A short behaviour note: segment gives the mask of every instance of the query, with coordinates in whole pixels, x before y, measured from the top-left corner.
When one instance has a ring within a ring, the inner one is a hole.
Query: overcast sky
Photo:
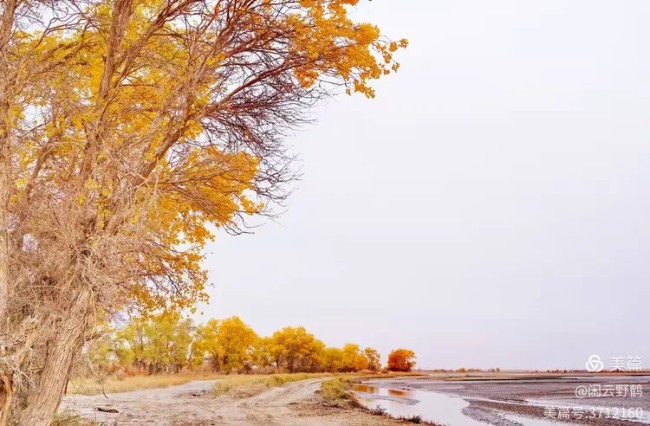
[[[205,265],[215,286],[203,318],[238,315],[263,335],[287,325],[302,325],[330,345],[341,345],[349,341],[378,348],[385,356],[390,349],[402,346],[414,349],[422,368],[492,367],[523,368],[582,368],[588,356],[642,356],[644,367],[650,367],[650,340],[647,334],[650,267],[650,61],[648,57],[650,1],[541,0],[530,1],[439,0],[362,0],[356,17],[378,24],[392,38],[408,37],[412,45],[400,55],[401,71],[377,84],[378,99],[341,96],[314,111],[320,122],[287,141],[300,156],[303,175],[279,223],[268,223],[251,236],[221,236],[210,248]]]

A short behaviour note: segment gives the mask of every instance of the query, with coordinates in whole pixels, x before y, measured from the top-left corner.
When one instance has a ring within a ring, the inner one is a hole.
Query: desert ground
[[[271,389],[253,397],[237,399],[226,396],[214,397],[211,393],[215,380],[195,381],[183,385],[160,389],[150,389],[102,395],[69,395],[65,397],[60,410],[61,413],[76,414],[86,420],[108,425],[163,425],[184,426],[225,425],[248,426],[266,425],[291,426],[313,426],[348,425],[355,426],[378,425],[403,425],[404,423],[390,418],[374,416],[360,409],[330,407],[323,404],[317,393],[324,378],[291,383],[281,387]],[[118,411],[116,412],[98,411],[100,409]]]
[[[576,424],[603,426],[637,426],[650,423],[650,376],[590,376],[545,374],[537,375],[502,375],[429,375],[418,377],[370,379],[354,385],[353,390],[357,400],[370,409],[380,408],[388,414],[399,417],[419,416],[424,420],[449,426],[542,426]],[[405,425],[404,421],[375,415],[352,404],[337,406],[325,403],[319,395],[320,384],[328,378],[315,378],[291,383],[265,391],[257,395],[244,398],[224,395],[215,397],[212,390],[216,380],[202,380],[162,389],[150,389],[102,395],[67,395],[59,412],[77,415],[87,421],[110,425],[287,425],[325,426],[336,425]],[[576,387],[595,384],[604,389],[620,383],[639,386],[646,392],[634,397],[607,396],[576,397]],[[601,409],[639,409],[643,414],[642,418],[627,420],[597,410]],[[550,407],[571,407],[571,418],[550,418],[546,409]],[[575,418],[574,407],[586,407],[581,418]],[[590,414],[592,409],[599,413],[595,416]]]

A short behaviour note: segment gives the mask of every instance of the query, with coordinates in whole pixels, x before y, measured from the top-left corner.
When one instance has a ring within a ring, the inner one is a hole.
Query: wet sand
[[[611,426],[637,426],[650,423],[650,376],[561,376],[553,375],[531,378],[522,377],[506,380],[487,380],[480,376],[474,377],[460,377],[461,380],[443,380],[433,377],[375,380],[364,382],[370,386],[356,388],[361,403],[371,408],[379,406],[400,415],[420,415],[425,419],[454,426],[492,425],[497,426],[539,426],[565,424],[579,424]],[[581,391],[600,389],[600,397],[593,393],[582,398]],[[623,396],[623,388],[616,385],[627,386],[627,395]],[[633,385],[635,390],[634,396],[629,392]],[[440,396],[448,398],[440,401]],[[620,395],[615,395],[618,388]]]

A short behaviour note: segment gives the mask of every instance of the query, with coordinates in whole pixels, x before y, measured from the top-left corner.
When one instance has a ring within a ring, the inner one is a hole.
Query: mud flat
[[[463,377],[458,380],[444,380],[428,377],[379,380],[371,380],[355,387],[359,401],[365,406],[372,409],[380,407],[396,417],[420,415],[423,419],[451,426],[474,426],[483,425],[506,426],[548,426],[566,424],[577,424],[615,426],[638,426],[650,423],[650,376],[550,376],[499,380],[492,377],[488,379]]]

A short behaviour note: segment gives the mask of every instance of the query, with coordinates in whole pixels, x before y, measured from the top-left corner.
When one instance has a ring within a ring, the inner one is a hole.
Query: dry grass
[[[97,422],[87,420],[75,414],[65,413],[60,413],[56,415],[51,424],[51,426],[97,426]]]
[[[73,379],[69,382],[68,389],[68,393],[73,394],[93,395],[104,393],[113,393],[124,392],[142,389],[162,388],[179,385],[196,380],[203,380],[214,379],[222,376],[198,375],[144,375],[140,376],[128,376],[124,378],[109,377],[102,382],[100,382],[93,378]]]
[[[350,391],[352,384],[360,378],[360,376],[345,376],[343,377],[337,377],[324,381],[321,385],[320,396],[328,405],[339,406],[350,399],[351,394]]]
[[[244,398],[256,395],[269,389],[275,387],[291,382],[332,376],[328,373],[319,373],[315,374],[303,373],[297,373],[293,374],[252,375],[239,375],[222,377],[215,385],[212,392],[217,396],[226,395],[236,398]]]
[[[214,395],[227,395],[240,398],[255,395],[266,390],[289,382],[334,376],[330,373],[295,373],[293,374],[242,375],[179,374],[169,375],[145,375],[127,376],[123,378],[110,376],[102,381],[95,378],[78,378],[70,380],[67,390],[68,394],[75,394],[92,395],[104,393],[117,393],[143,389],[162,388],[184,384],[194,380],[202,380],[219,379],[214,388]],[[398,374],[392,373],[364,374],[352,373],[345,378],[387,378],[414,374]],[[337,377],[343,376],[340,372]]]

